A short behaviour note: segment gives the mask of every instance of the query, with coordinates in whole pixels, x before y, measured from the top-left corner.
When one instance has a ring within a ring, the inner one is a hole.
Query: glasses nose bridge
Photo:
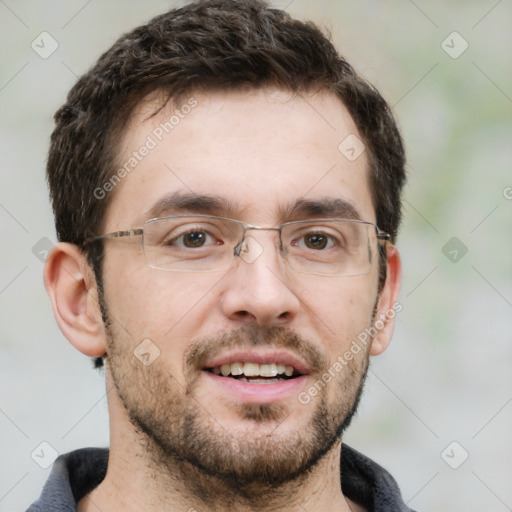
[[[280,248],[282,246],[282,242],[281,237],[282,226],[276,227],[264,227],[248,225],[244,227],[244,234],[243,239],[245,240],[247,235],[245,234],[249,231],[274,231],[278,232],[279,240],[279,244]]]
[[[274,231],[278,232],[278,236],[279,244],[278,248],[282,250],[282,241],[281,236],[282,226],[278,227],[264,227],[248,225],[245,225],[243,231],[243,235],[241,240],[234,250],[234,255],[236,256],[240,255],[241,252],[246,244],[247,236],[247,232],[252,231]]]
[[[244,227],[244,233],[251,230],[260,231],[276,231],[280,232],[281,231],[281,227],[264,227],[248,225]]]

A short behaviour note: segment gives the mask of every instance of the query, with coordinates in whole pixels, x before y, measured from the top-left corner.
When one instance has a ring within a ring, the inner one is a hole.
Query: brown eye
[[[202,247],[205,243],[207,239],[207,234],[203,231],[193,231],[183,235],[183,247],[194,248]]]
[[[322,234],[309,234],[304,237],[304,242],[306,247],[310,249],[319,250],[325,249],[329,242],[329,238]]]

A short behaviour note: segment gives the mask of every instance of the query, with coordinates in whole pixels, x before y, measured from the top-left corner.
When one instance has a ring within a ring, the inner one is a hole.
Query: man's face
[[[333,363],[346,352],[357,335],[370,325],[377,297],[378,267],[376,260],[369,274],[355,277],[329,277],[299,273],[289,267],[279,249],[277,231],[248,231],[255,242],[248,246],[253,256],[236,258],[231,269],[204,273],[161,271],[148,266],[138,237],[107,240],[103,274],[105,304],[109,318],[108,363],[120,400],[134,425],[145,432],[160,460],[185,460],[202,469],[239,483],[287,481],[311,466],[336,443],[355,406],[368,364],[368,349],[362,351],[342,369],[332,372]],[[105,232],[141,227],[159,208],[158,216],[177,214],[209,214],[237,219],[252,225],[274,227],[288,221],[314,218],[312,212],[299,207],[306,201],[327,205],[330,200],[345,200],[365,221],[376,222],[369,186],[366,154],[351,162],[337,149],[341,141],[358,131],[343,104],[329,93],[301,98],[281,91],[262,91],[196,94],[197,105],[158,141],[159,125],[169,120],[179,106],[170,105],[148,120],[156,103],[144,102],[131,120],[120,146],[118,162],[121,166],[152,137],[157,144],[116,187],[105,225]],[[212,368],[235,362],[293,365],[294,378],[268,382],[265,378],[243,379],[213,374]],[[143,365],[133,351],[148,338],[161,353],[150,365]],[[298,397],[331,369],[333,377],[307,404]],[[212,201],[204,201],[204,195],[218,200],[212,210]],[[165,197],[173,199],[172,204],[163,205]]]

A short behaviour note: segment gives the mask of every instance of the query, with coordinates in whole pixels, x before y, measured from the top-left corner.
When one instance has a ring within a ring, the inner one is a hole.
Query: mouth
[[[205,370],[218,376],[235,379],[241,382],[255,384],[271,384],[283,382],[299,377],[303,374],[291,365],[279,362],[261,363],[246,361],[237,361],[230,363],[226,363],[208,368]]]
[[[244,403],[255,403],[260,404],[281,402],[293,398],[307,383],[310,372],[310,367],[300,359],[287,352],[277,351],[263,353],[252,350],[246,350],[218,357],[205,364],[202,372],[212,387],[210,392],[215,393],[217,389],[224,397],[228,397]]]

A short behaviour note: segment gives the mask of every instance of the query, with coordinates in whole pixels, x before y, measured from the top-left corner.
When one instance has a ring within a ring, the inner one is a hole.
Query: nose
[[[231,271],[221,298],[223,314],[228,318],[242,324],[252,324],[260,326],[280,326],[290,323],[296,316],[300,307],[300,301],[291,288],[288,269],[284,260],[279,254],[277,243],[273,243],[276,235],[267,232],[264,236],[260,233],[257,240],[252,235],[247,237]]]

